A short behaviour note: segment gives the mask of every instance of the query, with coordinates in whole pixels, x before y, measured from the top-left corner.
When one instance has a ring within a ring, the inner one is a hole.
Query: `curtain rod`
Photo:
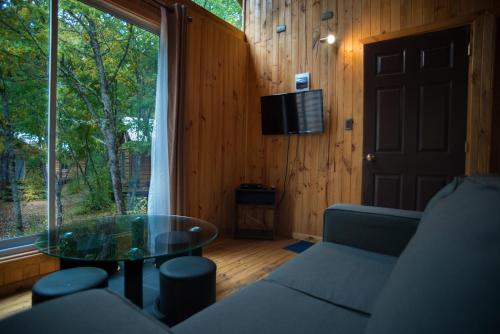
[[[163,7],[169,12],[173,12],[173,10],[172,5],[168,5],[161,2],[157,0],[150,0],[148,1],[144,1],[148,4],[155,7],[150,1],[151,1],[159,7],[156,8],[160,8]],[[189,23],[192,22],[192,17],[190,16],[188,16],[187,19]]]

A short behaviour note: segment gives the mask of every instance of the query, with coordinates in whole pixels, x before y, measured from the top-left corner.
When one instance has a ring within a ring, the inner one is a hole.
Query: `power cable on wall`
[[[286,159],[285,176],[283,184],[283,190],[280,198],[277,205],[277,208],[279,208],[284,198],[286,193],[286,189],[288,184],[288,169],[289,161],[290,141],[290,135],[288,135],[288,139],[287,150]]]

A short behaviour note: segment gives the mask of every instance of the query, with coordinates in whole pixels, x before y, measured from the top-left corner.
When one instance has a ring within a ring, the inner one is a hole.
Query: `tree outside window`
[[[106,13],[74,0],[61,0],[59,4],[58,68],[56,146],[56,200],[57,224],[66,224],[76,220],[93,216],[128,213],[144,213],[147,207],[147,195],[149,184],[149,157],[154,106],[158,44],[158,36]],[[47,118],[48,0],[0,0],[0,241],[37,233],[46,228],[47,154]]]
[[[242,17],[243,17],[241,5],[239,4],[237,0],[192,0],[197,4],[206,9],[217,16],[241,30],[243,28]]]

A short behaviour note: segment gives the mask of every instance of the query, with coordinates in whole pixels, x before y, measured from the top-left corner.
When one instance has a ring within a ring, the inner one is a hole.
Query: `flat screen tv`
[[[323,104],[322,89],[301,92],[281,94],[261,97],[262,131],[263,135],[290,134],[299,134],[320,133],[324,131],[323,116]]]

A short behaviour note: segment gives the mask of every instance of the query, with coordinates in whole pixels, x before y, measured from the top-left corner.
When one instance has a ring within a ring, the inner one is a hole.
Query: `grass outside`
[[[8,201],[0,201],[0,240],[23,236],[32,235],[44,231],[47,225],[47,201],[44,199],[36,199],[38,200],[22,201],[21,208],[23,219],[23,225],[24,229],[23,233],[19,233],[16,227],[14,214],[13,203]],[[62,194],[63,216],[63,224],[71,223],[71,221],[103,216],[109,216],[115,214],[115,207],[112,201],[107,205],[100,209],[93,209],[87,205],[89,194],[85,189],[75,191],[73,187],[65,187]],[[146,213],[147,205],[147,199],[143,197],[138,197],[130,207],[128,212],[137,214]]]

